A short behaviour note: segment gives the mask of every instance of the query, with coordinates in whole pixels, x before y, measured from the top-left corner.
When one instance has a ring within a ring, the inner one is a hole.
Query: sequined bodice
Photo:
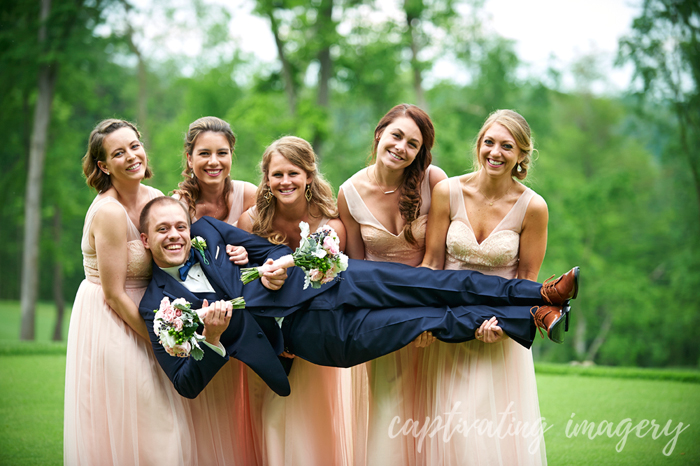
[[[519,258],[520,233],[522,229],[522,222],[530,200],[537,194],[528,187],[509,212],[501,221],[486,239],[478,243],[467,216],[459,178],[449,179],[451,221],[446,240],[446,254],[445,269],[464,269],[477,270],[485,274],[498,275],[507,278],[514,278],[517,273]]]
[[[421,189],[422,202],[421,209],[421,214],[414,222],[412,226],[412,232],[417,244],[412,245],[406,241],[403,230],[396,235],[387,230],[373,215],[352,183],[352,179],[345,182],[341,187],[345,195],[351,215],[359,223],[365,250],[365,259],[375,261],[391,261],[413,266],[418,266],[422,262],[425,251],[425,236],[427,220],[427,215],[430,205],[430,189],[428,172],[427,171]]]
[[[150,255],[141,242],[138,230],[127,214],[127,262],[126,287],[141,287],[147,285],[152,273],[152,261]],[[121,205],[115,198],[105,196],[94,200],[87,212],[82,237],[81,246],[83,257],[83,263],[86,279],[96,283],[100,283],[100,277],[95,249],[91,246],[89,241],[90,227],[93,219],[98,210],[107,203],[112,202]],[[152,198],[162,195],[158,190],[149,187],[149,193]]]

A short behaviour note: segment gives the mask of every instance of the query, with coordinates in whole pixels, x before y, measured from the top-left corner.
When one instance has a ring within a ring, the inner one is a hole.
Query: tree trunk
[[[145,61],[141,52],[134,40],[134,32],[127,17],[126,40],[130,50],[137,57],[138,79],[139,87],[138,112],[137,121],[142,141],[148,148],[149,134],[147,124],[148,113],[147,112],[147,100],[148,96],[147,81],[147,69]],[[121,0],[128,17],[131,7],[127,1]]]
[[[65,309],[65,304],[63,294],[63,273],[61,255],[58,251],[60,251],[61,245],[60,245],[62,233],[61,220],[62,216],[60,206],[54,205],[53,230],[53,239],[56,252],[54,256],[53,291],[53,296],[57,312],[52,341],[62,341],[63,337],[63,321]]]
[[[265,12],[270,20],[271,26],[271,30],[273,34],[278,53],[278,56],[282,64],[282,68],[284,83],[291,115],[296,116],[296,99],[297,99],[295,86],[293,78],[293,73],[291,65],[286,56],[284,49],[284,43],[279,34],[279,26],[275,17],[274,16],[274,6],[271,5],[265,8]]]
[[[419,45],[416,39],[416,33],[413,21],[420,19],[407,11],[406,13],[407,28],[411,51],[411,67],[413,74],[413,80],[414,90],[416,97],[416,105],[428,113],[429,110],[425,99],[424,90],[422,84],[422,71],[418,57],[420,50]]]
[[[573,341],[574,349],[578,359],[582,360],[586,354],[586,334],[587,326],[586,321],[584,316],[580,316],[582,317],[576,319],[574,335]]]
[[[50,120],[53,95],[57,73],[57,64],[42,64],[39,69],[38,84],[38,95],[34,113],[25,201],[25,218],[21,298],[22,318],[21,322],[20,339],[25,340],[33,340],[35,336],[35,312],[38,288],[38,255],[40,246],[41,194],[48,127]],[[51,6],[51,0],[42,0],[40,17],[39,44],[45,43],[47,35],[47,23]]]
[[[332,60],[330,52],[330,47],[333,42],[330,37],[334,30],[335,26],[332,20],[333,0],[322,0],[317,19],[317,36],[321,43],[321,47],[317,56],[320,66],[318,78],[318,87],[317,104],[327,117],[330,100],[330,81],[332,74]],[[313,140],[313,146],[316,153],[319,158],[323,151],[322,145],[324,141],[320,131],[316,131]]]
[[[605,317],[599,331],[594,340],[589,347],[587,353],[585,360],[593,362],[601,346],[603,345],[612,326],[613,316],[611,312],[608,312]]]

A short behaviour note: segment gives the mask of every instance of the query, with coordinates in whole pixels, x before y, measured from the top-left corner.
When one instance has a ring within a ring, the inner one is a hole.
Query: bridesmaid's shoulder
[[[430,170],[428,174],[429,176],[429,180],[431,189],[434,189],[437,184],[448,179],[446,173],[440,168],[434,165],[430,165]]]

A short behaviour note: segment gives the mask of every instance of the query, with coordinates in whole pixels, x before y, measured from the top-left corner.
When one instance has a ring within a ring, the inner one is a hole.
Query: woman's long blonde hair
[[[275,244],[283,244],[287,238],[279,232],[274,230],[272,224],[275,214],[277,201],[274,196],[270,197],[269,190],[267,183],[270,163],[273,154],[280,154],[291,163],[305,171],[311,181],[308,186],[312,197],[308,200],[309,208],[309,214],[314,217],[338,218],[336,203],[332,188],[317,168],[317,157],[312,147],[306,140],[292,136],[285,136],[275,141],[267,147],[262,157],[260,168],[262,177],[256,193],[256,214],[252,228],[253,233],[266,239]]]

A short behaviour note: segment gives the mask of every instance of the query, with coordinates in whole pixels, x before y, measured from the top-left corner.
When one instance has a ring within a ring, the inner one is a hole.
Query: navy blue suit
[[[351,260],[341,279],[314,289],[303,290],[304,272],[295,267],[288,269],[288,278],[280,291],[269,291],[257,280],[244,286],[240,280],[240,268],[228,260],[225,250],[226,243],[246,247],[251,264],[259,265],[267,258],[275,259],[292,252],[285,245],[273,245],[266,240],[209,217],[203,217],[191,226],[191,237],[202,236],[207,242],[205,253],[208,263],[201,265],[219,299],[246,298],[246,309],[233,311],[231,322],[220,338],[229,355],[246,363],[278,394],[284,396],[291,393],[286,373],[278,356],[285,348],[297,356],[319,365],[349,367],[381,356],[402,348],[424,331],[431,331],[438,339],[448,342],[460,342],[473,339],[475,331],[484,320],[496,315],[500,325],[510,337],[529,349],[535,332],[529,310],[531,306],[543,304],[538,283],[525,280],[510,280],[469,271],[436,271],[390,263]],[[205,355],[202,360],[172,357],[165,352],[153,331],[154,311],[164,296],[187,299],[195,309],[201,307],[202,300],[154,264],[152,280],[140,304],[140,311],[146,323],[157,360],[182,396],[195,398],[227,360],[203,344]],[[285,317],[281,330],[272,317]]]

